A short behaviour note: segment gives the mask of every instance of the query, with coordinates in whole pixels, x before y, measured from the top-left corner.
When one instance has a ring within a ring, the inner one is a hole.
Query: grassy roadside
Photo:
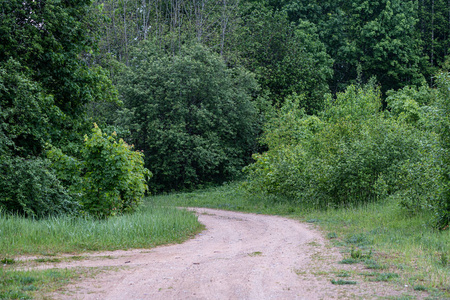
[[[76,280],[97,275],[105,269],[95,268],[80,268],[62,269],[34,270],[20,271],[0,268],[0,299],[51,299],[45,296],[45,294],[51,293]]]
[[[85,269],[61,270],[38,270],[22,271],[16,270],[16,257],[23,255],[34,255],[43,257],[42,261],[58,261],[57,255],[63,253],[70,253],[75,254],[83,252],[137,248],[150,248],[164,244],[181,242],[203,229],[196,216],[189,212],[171,207],[154,206],[147,202],[140,211],[133,214],[114,217],[107,220],[97,220],[89,218],[76,218],[64,216],[38,220],[27,219],[9,215],[0,215],[0,299],[29,299],[40,298],[44,293],[54,290],[72,280],[87,276],[98,271]]]
[[[422,215],[408,216],[394,203],[370,204],[359,208],[322,211],[304,209],[297,205],[267,199],[267,197],[247,197],[237,184],[230,184],[225,186],[187,193],[156,196],[147,199],[150,203],[178,206],[191,206],[215,208],[255,213],[284,215],[317,225],[331,241],[335,245],[345,252],[348,258],[344,263],[357,263],[364,264],[367,269],[386,273],[388,269],[396,273],[387,280],[395,280],[400,284],[407,285],[415,290],[429,291],[437,299],[445,299],[450,298],[450,231],[436,231],[427,224],[428,217]]]

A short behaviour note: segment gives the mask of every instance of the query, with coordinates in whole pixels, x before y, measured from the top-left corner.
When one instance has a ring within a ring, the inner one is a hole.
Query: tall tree
[[[240,68],[228,69],[221,57],[199,44],[181,46],[179,54],[173,55],[170,50],[163,50],[155,43],[147,42],[134,52],[129,72],[124,73],[120,88],[126,107],[127,123],[132,133],[131,140],[140,149],[144,150],[146,166],[152,170],[154,177],[150,185],[153,190],[174,190],[194,187],[199,184],[224,181],[238,175],[254,150],[258,128],[258,118],[252,95],[258,88],[256,81],[250,73]]]
[[[275,102],[281,103],[285,97],[293,93],[305,95],[305,100],[301,105],[310,113],[320,110],[322,106],[323,95],[329,91],[327,81],[332,77],[332,60],[327,54],[324,44],[320,41],[316,26],[310,22],[302,21],[295,24],[289,22],[286,13],[273,10],[263,3],[256,3],[248,6],[242,17],[241,30],[236,47],[242,56],[240,63],[250,70],[255,72],[262,87],[268,91]]]
[[[114,89],[106,75],[101,68],[89,68],[81,58],[84,53],[88,54],[92,48],[94,42],[88,34],[88,28],[84,18],[90,4],[90,0],[80,0],[67,2],[54,0],[16,0],[12,1],[1,1],[0,6],[0,66],[10,66],[14,61],[14,71],[26,78],[42,93],[44,98],[51,98],[51,101],[47,101],[53,110],[58,110],[58,114],[48,121],[54,130],[45,140],[60,145],[65,144],[60,140],[81,140],[80,132],[87,129],[85,115],[85,105],[92,101],[103,101],[115,99]],[[17,105],[16,101],[17,95],[13,86],[7,87],[2,91],[2,109],[9,109]],[[40,107],[44,113],[48,113],[48,108]]]
[[[417,24],[417,29],[421,36],[423,43],[424,54],[428,59],[429,66],[431,67],[427,72],[427,77],[431,80],[438,68],[442,67],[445,61],[445,57],[449,55],[450,47],[450,2],[447,0],[420,0],[418,3],[419,21]]]
[[[86,104],[92,101],[117,100],[112,84],[101,68],[89,68],[84,58],[90,55],[93,44],[87,24],[84,19],[90,4],[90,0],[61,1],[57,0],[13,0],[0,2],[0,191],[0,208],[31,215],[49,214],[64,211],[70,211],[76,206],[52,168],[44,154],[46,145],[51,144],[73,153],[77,152],[90,125],[86,115]]]
[[[421,74],[423,64],[422,43],[416,29],[418,22],[418,7],[416,1],[384,0],[371,1],[363,0],[341,1],[325,1],[287,0],[285,1],[272,1],[274,6],[287,12],[290,21],[297,22],[301,20],[308,20],[316,24],[319,30],[321,40],[326,44],[328,53],[334,60],[334,77],[331,83],[331,88],[336,92],[359,79],[366,80],[375,75],[381,84],[383,90],[394,89],[410,84],[419,84],[423,78]]]

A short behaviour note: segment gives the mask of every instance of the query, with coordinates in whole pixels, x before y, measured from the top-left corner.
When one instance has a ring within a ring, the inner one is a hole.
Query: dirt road
[[[352,273],[354,266],[338,264],[341,254],[334,248],[327,246],[327,241],[309,225],[281,217],[239,213],[200,208],[195,210],[201,223],[205,224],[206,230],[184,243],[145,250],[120,251],[99,253],[85,260],[59,264],[54,267],[66,267],[87,266],[91,267],[110,266],[124,267],[74,284],[63,292],[51,296],[57,299],[194,299],[347,299],[359,298],[368,299],[391,295],[400,295],[407,291],[407,287],[394,289],[391,285],[358,280],[358,285],[342,286],[331,284],[330,279],[336,278],[336,273],[346,270]]]

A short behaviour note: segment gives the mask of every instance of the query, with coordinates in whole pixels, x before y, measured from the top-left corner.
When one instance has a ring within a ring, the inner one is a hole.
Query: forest
[[[91,215],[102,219],[136,210],[146,195],[185,191],[239,180],[247,194],[261,194],[274,201],[321,209],[348,207],[387,200],[394,201],[408,214],[427,213],[434,228],[448,229],[450,217],[450,1],[446,0],[263,0],[12,0],[0,2],[0,211],[35,218],[60,214]]]

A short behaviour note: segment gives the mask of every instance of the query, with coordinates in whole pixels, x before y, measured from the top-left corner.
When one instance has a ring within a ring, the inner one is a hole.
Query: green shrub
[[[255,163],[245,168],[250,180],[245,184],[249,192],[260,192],[279,196],[316,207],[333,207],[359,204],[383,199],[399,189],[398,177],[405,172],[402,166],[409,160],[414,161],[421,144],[417,141],[421,138],[412,126],[385,116],[381,109],[381,100],[379,90],[370,84],[364,87],[350,86],[345,93],[338,94],[336,99],[327,98],[327,108],[318,116],[307,116],[299,109],[295,99],[288,98],[276,117],[267,124],[263,140],[268,145],[269,151],[254,155]]]
[[[141,201],[147,189],[146,180],[151,174],[148,170],[144,168],[143,154],[139,152],[130,150],[134,147],[129,145],[122,140],[116,141],[114,132],[112,136],[104,135],[95,123],[91,137],[85,136],[85,143],[82,152],[82,156],[84,160],[83,167],[82,204],[84,209],[95,216],[104,217],[128,211],[133,211]]]
[[[443,192],[439,207],[436,211],[437,222],[439,227],[444,228],[448,228],[450,221],[450,72],[438,74],[437,79],[439,106],[441,109],[441,117],[440,132],[441,144],[443,149],[442,160],[442,170]]]
[[[132,151],[133,146],[126,143],[121,139],[116,141],[116,134],[109,135],[103,133],[95,123],[90,137],[86,134],[80,160],[64,154],[59,149],[51,148],[48,152],[48,156],[53,162],[53,168],[57,171],[58,175],[67,185],[72,196],[81,204],[83,211],[97,217],[102,218],[125,212],[134,211],[140,203],[148,188],[145,181],[153,175],[144,167],[143,154],[138,151]]]

